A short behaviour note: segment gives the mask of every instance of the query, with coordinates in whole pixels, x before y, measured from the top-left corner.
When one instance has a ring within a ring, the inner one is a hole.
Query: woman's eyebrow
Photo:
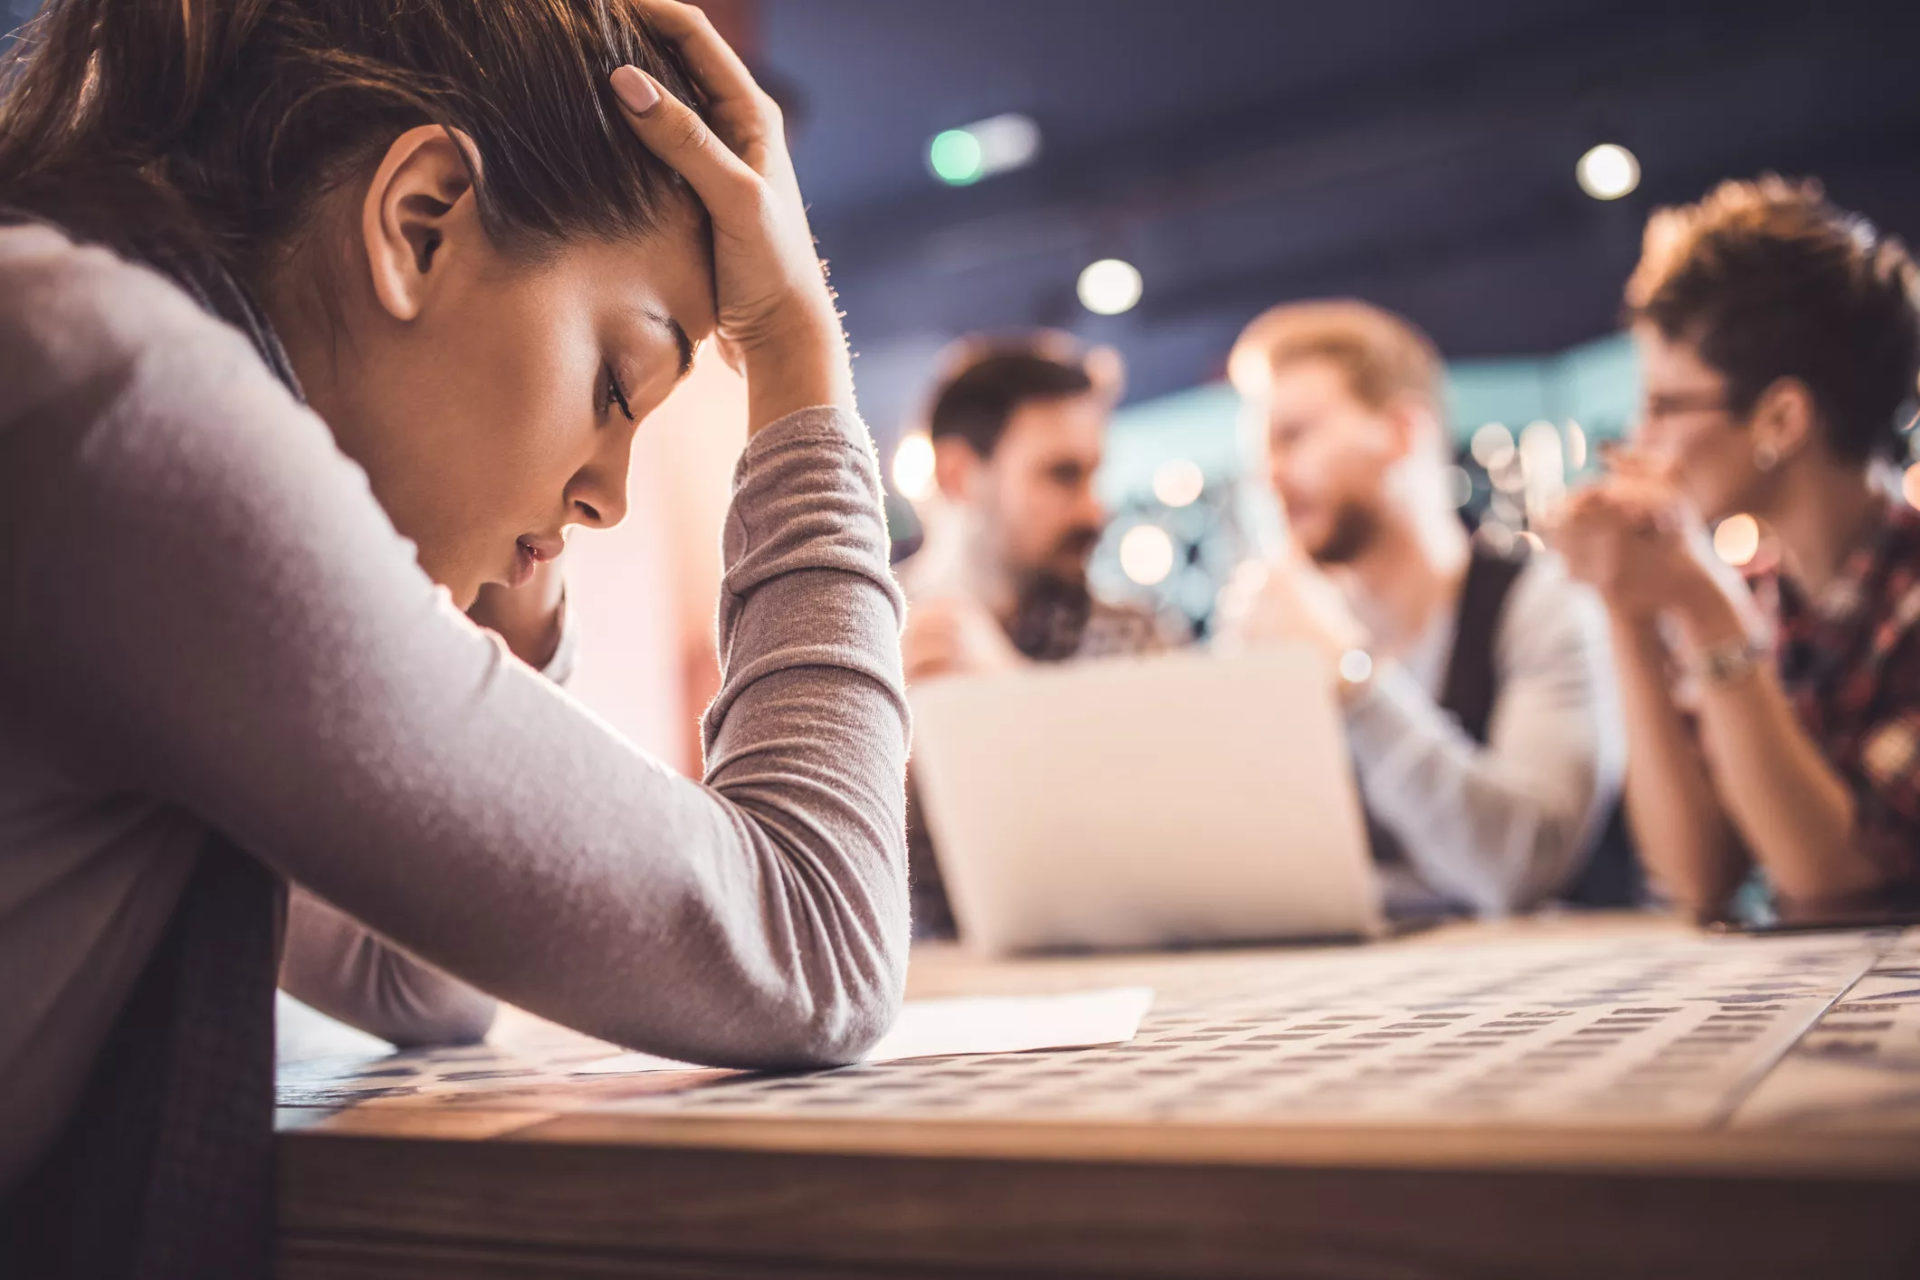
[[[648,320],[665,329],[674,342],[679,354],[679,361],[676,379],[684,378],[690,371],[693,363],[695,346],[680,323],[672,317],[663,312],[648,308],[642,312]]]

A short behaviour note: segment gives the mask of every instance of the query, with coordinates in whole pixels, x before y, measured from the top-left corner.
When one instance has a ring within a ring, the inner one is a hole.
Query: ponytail
[[[157,159],[185,132],[213,95],[265,9],[265,0],[65,0],[50,4],[25,27],[0,72],[5,98],[0,113],[0,186],[28,179],[51,164],[66,164],[80,158],[75,152],[94,147],[110,147],[115,159],[137,163]]]

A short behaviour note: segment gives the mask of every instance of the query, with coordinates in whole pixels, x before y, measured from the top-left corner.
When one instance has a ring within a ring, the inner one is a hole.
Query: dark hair
[[[992,455],[1017,408],[1027,403],[1075,397],[1095,391],[1097,383],[1084,360],[1065,352],[1051,352],[1037,344],[986,346],[943,381],[936,393],[927,428],[932,438],[957,437],[966,440],[982,458]]]
[[[1745,413],[1778,378],[1796,378],[1811,391],[1831,453],[1848,462],[1896,454],[1901,444],[1900,409],[1915,395],[1920,369],[1920,302],[1914,264],[1899,240],[1883,236],[1865,219],[1833,207],[1815,182],[1789,182],[1771,174],[1753,182],[1725,182],[1695,205],[1658,211],[1647,225],[1642,259],[1626,288],[1627,320],[1652,324],[1667,340],[1695,344],[1702,359],[1726,379],[1733,408]]]
[[[63,221],[81,233],[126,249],[129,239],[187,240],[245,277],[300,233],[319,196],[375,164],[395,136],[422,123],[462,130],[474,140],[481,170],[475,193],[483,225],[499,245],[533,251],[574,234],[642,234],[656,227],[673,193],[691,191],[632,135],[618,114],[607,77],[621,63],[637,64],[689,103],[700,104],[682,59],[627,0],[49,0],[0,67],[0,202]]]

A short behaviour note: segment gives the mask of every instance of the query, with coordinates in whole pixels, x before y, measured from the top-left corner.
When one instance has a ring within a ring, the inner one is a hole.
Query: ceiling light
[[[929,167],[936,177],[950,185],[969,185],[985,177],[1019,168],[1031,162],[1040,150],[1040,134],[1037,124],[1029,117],[1015,113],[1005,113],[958,128],[943,131],[930,141],[927,158]]]
[[[928,163],[935,176],[950,185],[966,185],[976,181],[985,174],[979,141],[966,129],[951,129],[938,134],[929,145]]]
[[[1126,312],[1136,305],[1142,296],[1143,284],[1140,272],[1132,265],[1122,260],[1109,258],[1097,261],[1087,266],[1079,275],[1077,286],[1078,299],[1087,310],[1100,315],[1116,315]]]
[[[1635,190],[1640,182],[1640,165],[1632,152],[1617,144],[1605,143],[1593,147],[1582,156],[1576,165],[1576,176],[1580,186],[1589,196],[1602,201],[1621,198]]]

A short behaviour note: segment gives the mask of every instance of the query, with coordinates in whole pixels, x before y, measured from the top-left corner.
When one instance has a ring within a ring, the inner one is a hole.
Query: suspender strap
[[[1454,640],[1440,703],[1474,740],[1485,745],[1499,689],[1495,664],[1496,641],[1501,618],[1509,594],[1524,569],[1524,561],[1503,557],[1476,546],[1472,553],[1462,591]]]
[[[1495,661],[1498,634],[1505,603],[1525,566],[1524,561],[1506,558],[1476,546],[1464,584],[1454,643],[1440,705],[1456,717],[1462,727],[1475,741],[1486,744],[1499,689]],[[1624,806],[1616,804],[1600,837],[1580,871],[1562,893],[1565,900],[1582,906],[1621,907],[1637,904],[1645,894],[1644,880],[1625,820]]]

